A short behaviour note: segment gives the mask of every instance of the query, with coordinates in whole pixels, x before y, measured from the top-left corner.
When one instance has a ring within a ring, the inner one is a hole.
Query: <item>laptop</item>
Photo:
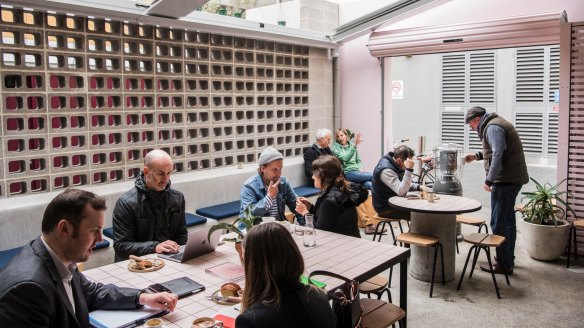
[[[158,257],[177,262],[184,262],[208,253],[214,251],[219,243],[222,231],[221,229],[217,230],[211,235],[210,242],[207,239],[209,229],[201,229],[189,232],[187,243],[179,248],[179,252],[172,254],[158,254]]]

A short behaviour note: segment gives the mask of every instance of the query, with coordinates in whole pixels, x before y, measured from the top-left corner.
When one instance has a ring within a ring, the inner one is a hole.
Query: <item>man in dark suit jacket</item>
[[[156,308],[174,310],[178,298],[174,294],[164,293],[148,294],[136,289],[119,287],[92,282],[77,270],[76,263],[86,261],[96,243],[102,241],[102,230],[104,223],[105,200],[90,192],[77,189],[69,189],[56,196],[48,205],[43,217],[42,228],[42,235],[25,246],[22,250],[0,273],[0,322],[3,327],[49,327],[60,328],[69,327],[82,328],[89,327],[89,312],[98,309],[127,309],[136,308],[146,305]]]

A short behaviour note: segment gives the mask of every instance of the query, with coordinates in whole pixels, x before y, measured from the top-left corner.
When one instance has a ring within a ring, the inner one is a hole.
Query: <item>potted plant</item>
[[[536,191],[528,192],[522,192],[523,197],[522,202],[527,200],[523,208],[522,232],[524,247],[532,258],[545,261],[552,261],[558,259],[563,252],[564,252],[570,228],[569,224],[565,219],[567,212],[570,211],[575,216],[574,212],[564,199],[566,197],[572,198],[573,196],[567,191],[561,191],[557,189],[565,180],[555,185],[552,185],[548,183],[542,184],[532,178],[530,179],[536,184]]]
[[[247,231],[262,221],[261,217],[254,215],[252,209],[252,204],[245,209],[242,217],[239,217],[231,223],[227,223],[223,222],[215,224],[209,229],[208,236],[208,242],[210,242],[210,237],[214,231],[221,229],[229,230],[237,235],[234,239],[224,239],[227,241],[231,241],[235,242],[235,248],[239,255],[243,267],[242,247],[241,243]]]

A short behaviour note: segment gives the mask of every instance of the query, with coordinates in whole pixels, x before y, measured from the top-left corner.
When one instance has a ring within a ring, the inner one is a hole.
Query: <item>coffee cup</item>
[[[148,328],[162,328],[163,326],[163,320],[159,318],[155,318],[147,320],[144,326]]]
[[[262,223],[265,223],[276,222],[276,219],[273,217],[262,217]]]
[[[237,162],[236,165],[238,169],[243,169],[244,167],[244,163],[242,162]]]
[[[435,199],[435,193],[433,192],[427,192],[427,200],[429,203],[433,203]]]
[[[191,328],[218,328],[223,327],[223,322],[214,319],[209,317],[205,317],[194,320],[192,325]]]

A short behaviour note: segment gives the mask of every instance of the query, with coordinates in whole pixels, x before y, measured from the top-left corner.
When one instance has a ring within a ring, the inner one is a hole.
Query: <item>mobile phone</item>
[[[172,293],[172,291],[168,288],[161,284],[157,283],[149,286],[148,288],[154,292],[165,292]]]

